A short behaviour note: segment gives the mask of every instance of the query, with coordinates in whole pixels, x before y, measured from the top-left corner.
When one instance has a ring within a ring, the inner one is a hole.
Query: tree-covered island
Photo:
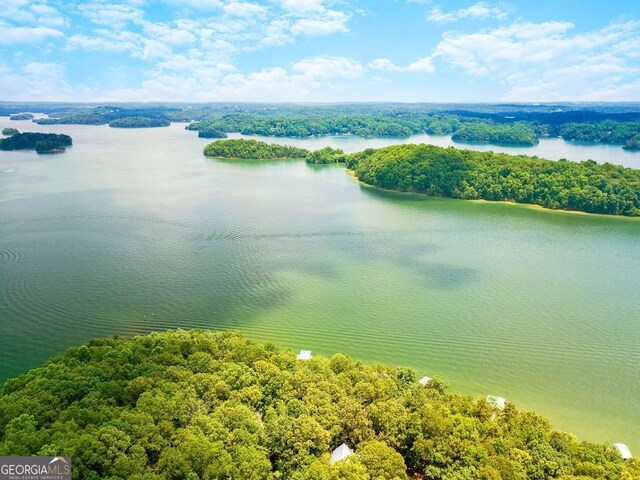
[[[269,144],[251,139],[230,139],[216,141],[209,144],[204,148],[204,154],[211,157],[237,159],[267,160],[286,159],[302,159],[307,157],[310,152],[304,149],[288,146],[273,144]]]
[[[130,338],[95,339],[78,348],[72,348],[42,366],[5,382],[0,392],[0,455],[68,455],[73,457],[73,479],[105,479],[156,480],[166,479],[299,480],[394,480],[605,479],[631,480],[640,476],[640,464],[635,459],[624,461],[613,446],[579,442],[573,435],[554,431],[546,419],[508,403],[503,409],[465,395],[449,392],[445,383],[436,376],[424,386],[415,370],[364,364],[339,353],[329,358],[314,355],[310,360],[297,360],[293,352],[245,340],[240,334],[177,330]],[[331,464],[330,453],[344,442],[355,454]]]
[[[19,113],[10,116],[10,120],[30,120],[34,119],[34,115],[30,113]]]
[[[7,127],[2,129],[2,135],[7,136],[11,136],[16,134],[19,133],[19,130],[14,128]]]
[[[0,150],[36,150],[36,152],[41,154],[46,153],[63,153],[67,147],[72,145],[72,139],[69,135],[61,134],[30,132],[18,133],[6,138],[0,140]]]
[[[313,151],[250,140],[218,140],[206,146],[204,152],[206,156],[230,158],[263,159],[300,158],[309,163],[344,163],[363,183],[387,189],[453,198],[512,202],[537,205],[551,209],[561,209],[613,215],[640,216],[640,170],[589,160],[584,162],[554,161],[532,157],[446,148],[423,144],[405,144],[347,154],[341,150],[328,147]]]

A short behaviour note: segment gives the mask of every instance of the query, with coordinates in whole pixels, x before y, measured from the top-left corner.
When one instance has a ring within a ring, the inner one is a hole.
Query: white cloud
[[[322,56],[318,56],[305,59],[299,61],[292,66],[292,71],[314,79],[331,78],[355,78],[362,75],[364,68],[360,63],[346,57]]]
[[[468,18],[475,18],[479,19],[492,18],[502,20],[506,19],[511,11],[511,8],[505,5],[497,6],[492,6],[482,1],[468,7],[448,12],[445,12],[438,7],[431,9],[427,17],[428,20],[437,23],[445,23],[454,22],[461,19]]]
[[[3,0],[0,9],[0,37],[0,43],[22,43],[35,44],[50,38],[59,37],[63,35],[59,28],[67,26],[65,18],[53,7],[46,4],[46,0]]]
[[[277,0],[281,7],[286,11],[298,14],[303,14],[323,12],[326,10],[323,4],[326,3],[322,0]]]
[[[435,67],[433,63],[433,59],[430,55],[426,57],[418,58],[417,60],[403,67],[395,65],[389,58],[381,58],[373,60],[370,64],[370,67],[374,69],[381,70],[401,72],[426,72],[430,73],[435,71]]]
[[[109,27],[119,29],[126,27],[128,22],[135,22],[143,19],[144,13],[142,9],[123,3],[117,4],[113,3],[109,4],[105,3],[93,2],[91,3],[85,3],[78,6],[79,11],[88,19],[95,24]]]
[[[22,66],[20,70],[2,75],[0,73],[0,89],[5,97],[17,100],[42,101],[50,101],[54,100],[65,101],[71,100],[78,92],[71,87],[66,81],[63,67],[57,63],[47,62],[32,62]]]
[[[224,74],[235,71],[236,67],[228,63],[209,59],[200,52],[194,51],[192,55],[178,54],[170,56],[169,58],[160,62],[155,65],[156,73],[152,74],[155,76],[163,75],[169,72],[184,74],[204,79],[219,78]]]
[[[79,34],[69,37],[66,45],[66,49],[71,50],[77,49],[92,50],[121,53],[129,51],[134,56],[138,57],[142,55],[143,44],[140,35],[136,33],[122,30],[99,29],[95,31],[96,36],[88,36]]]
[[[0,22],[0,45],[23,44],[38,44],[43,42],[63,37],[65,35],[59,30],[47,27],[26,27],[22,26],[18,27],[11,26]]]
[[[291,32],[295,35],[317,36],[340,32],[347,32],[348,29],[346,25],[349,17],[346,13],[335,11],[327,11],[323,17],[315,18],[306,18],[298,20],[291,28]]]
[[[344,87],[343,80],[349,80],[361,76],[365,69],[360,63],[345,57],[333,57],[321,56],[302,59],[294,63],[290,69],[279,67],[272,67],[253,72],[245,73],[237,71],[236,67],[229,63],[210,61],[203,57],[190,57],[177,55],[164,62],[160,62],[140,88],[115,90],[104,93],[104,100],[133,101],[158,101],[170,99],[176,101],[310,101],[318,91],[341,91]]]
[[[286,34],[288,37],[301,35],[308,36],[317,36],[330,34],[348,32],[347,24],[351,17],[351,14],[345,11],[327,8],[326,4],[329,3],[322,0],[275,0],[286,13],[285,18],[293,18],[292,23],[287,25],[288,30]],[[281,35],[274,37],[282,39],[286,33],[280,31]],[[268,44],[274,44],[273,37],[269,37]]]
[[[472,34],[451,32],[444,35],[433,56],[475,76],[494,78],[509,88],[503,100],[516,101],[596,100],[611,99],[617,95],[623,100],[622,94],[629,91],[627,85],[636,81],[640,68],[638,61],[640,57],[640,22],[617,23],[591,32],[572,34],[573,24],[567,22],[517,23]],[[639,92],[633,99],[640,98]]]
[[[41,25],[52,27],[64,27],[67,23],[63,16],[54,8],[48,5],[40,3],[37,3],[30,6],[29,8],[36,18],[36,22]]]
[[[184,46],[193,44],[197,37],[193,34],[194,29],[199,29],[200,25],[196,22],[182,20],[171,23],[173,24],[161,23],[144,22],[144,30],[150,39],[159,42],[174,46]]]
[[[233,1],[221,7],[224,13],[231,16],[254,18],[265,18],[269,11],[266,7],[254,3],[239,1]]]
[[[182,5],[187,7],[191,7],[204,10],[216,9],[222,7],[222,2],[218,0],[163,0],[168,4],[172,6]]]
[[[106,28],[76,33],[68,41],[67,48],[72,50],[82,48],[112,52],[129,52],[134,57],[149,61],[161,60],[177,53],[184,53],[186,49],[196,48],[206,53],[210,59],[227,60],[243,52],[254,51],[270,47],[280,47],[290,43],[300,36],[316,36],[348,31],[349,13],[333,9],[328,9],[322,0],[272,0],[272,4],[265,5],[243,0],[208,1],[200,0],[179,0],[180,7],[214,8],[218,11],[212,16],[195,15],[189,11],[177,11],[179,18],[163,22],[149,20],[142,9],[123,0],[108,6],[105,0],[94,0],[78,7],[78,11],[92,22],[119,32],[129,32],[132,38],[117,38],[105,32]]]
[[[290,32],[291,28],[291,22],[285,19],[279,18],[274,20],[273,20],[267,25],[262,43],[267,46],[282,46],[287,44],[291,40],[291,36]]]
[[[148,39],[144,41],[144,47],[141,56],[142,59],[147,60],[153,60],[165,58],[169,56],[172,52],[172,49],[164,43],[156,40],[150,40]]]

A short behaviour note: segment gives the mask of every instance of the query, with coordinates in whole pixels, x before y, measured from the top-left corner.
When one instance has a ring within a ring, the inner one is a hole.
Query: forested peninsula
[[[72,348],[42,366],[5,382],[0,393],[0,455],[68,455],[73,457],[73,479],[127,478],[133,480],[175,479],[298,480],[521,479],[607,479],[631,480],[640,476],[640,464],[636,459],[623,460],[613,446],[579,442],[573,435],[553,431],[548,420],[507,403],[503,410],[471,397],[451,392],[438,376],[423,386],[418,373],[409,369],[364,364],[339,353],[329,358],[314,355],[309,361],[297,360],[293,352],[246,340],[240,334],[178,330],[129,338],[96,339],[78,348]],[[344,442],[355,454],[331,464],[330,453]]]
[[[604,214],[634,216],[640,216],[640,170],[609,164],[599,164],[591,160],[578,163],[565,160],[555,161],[489,152],[481,152],[421,144],[392,146],[377,150],[369,150],[350,156],[347,160],[347,165],[362,182],[388,189],[464,199],[479,199],[534,204],[553,209],[562,209]]]
[[[0,140],[0,150],[22,150],[26,149],[31,150],[35,149],[37,153],[61,153],[65,151],[66,147],[72,145],[72,139],[69,135],[61,134],[30,132],[16,133],[6,138]]]
[[[34,119],[34,115],[30,113],[18,113],[10,116],[10,120],[30,120]]]
[[[462,199],[478,199],[539,205],[546,208],[570,210],[613,215],[640,216],[640,170],[609,164],[599,164],[595,161],[573,162],[565,160],[553,161],[532,157],[446,148],[423,144],[396,145],[378,149],[368,149],[358,153],[346,154],[341,150],[328,147],[314,151],[242,139],[215,141],[204,148],[205,155],[214,157],[259,159],[304,158],[307,163],[344,163],[362,182],[386,189]]]
[[[628,140],[623,148],[627,150],[633,151],[637,151],[640,150],[640,133],[639,133]]]

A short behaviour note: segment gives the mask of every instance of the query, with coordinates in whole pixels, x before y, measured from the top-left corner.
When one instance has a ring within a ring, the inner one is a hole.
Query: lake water
[[[0,152],[0,379],[17,374],[44,362],[48,357],[96,336],[141,333],[175,327],[238,329],[251,338],[328,355],[341,351],[363,360],[415,367],[422,375],[443,375],[454,389],[477,396],[499,395],[550,417],[555,427],[594,441],[621,441],[640,454],[640,220],[548,211],[516,205],[431,198],[383,191],[359,184],[340,166],[310,166],[298,161],[267,163],[210,160],[201,155],[206,142],[177,124],[161,129],[123,130],[99,126],[49,126],[45,130],[71,134],[75,144],[65,155],[39,156],[33,152]],[[536,148],[571,158],[590,157],[640,167],[640,155],[612,148],[577,146],[549,139]],[[392,141],[351,138],[278,141],[309,146],[335,145],[351,151]],[[0,126],[44,130],[28,122],[11,122],[2,117]]]

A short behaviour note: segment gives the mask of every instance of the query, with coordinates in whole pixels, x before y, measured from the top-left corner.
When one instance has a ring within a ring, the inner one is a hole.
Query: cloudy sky
[[[521,0],[501,1],[374,0],[92,0],[0,0],[0,100],[117,101],[507,101],[640,101],[640,0]]]

